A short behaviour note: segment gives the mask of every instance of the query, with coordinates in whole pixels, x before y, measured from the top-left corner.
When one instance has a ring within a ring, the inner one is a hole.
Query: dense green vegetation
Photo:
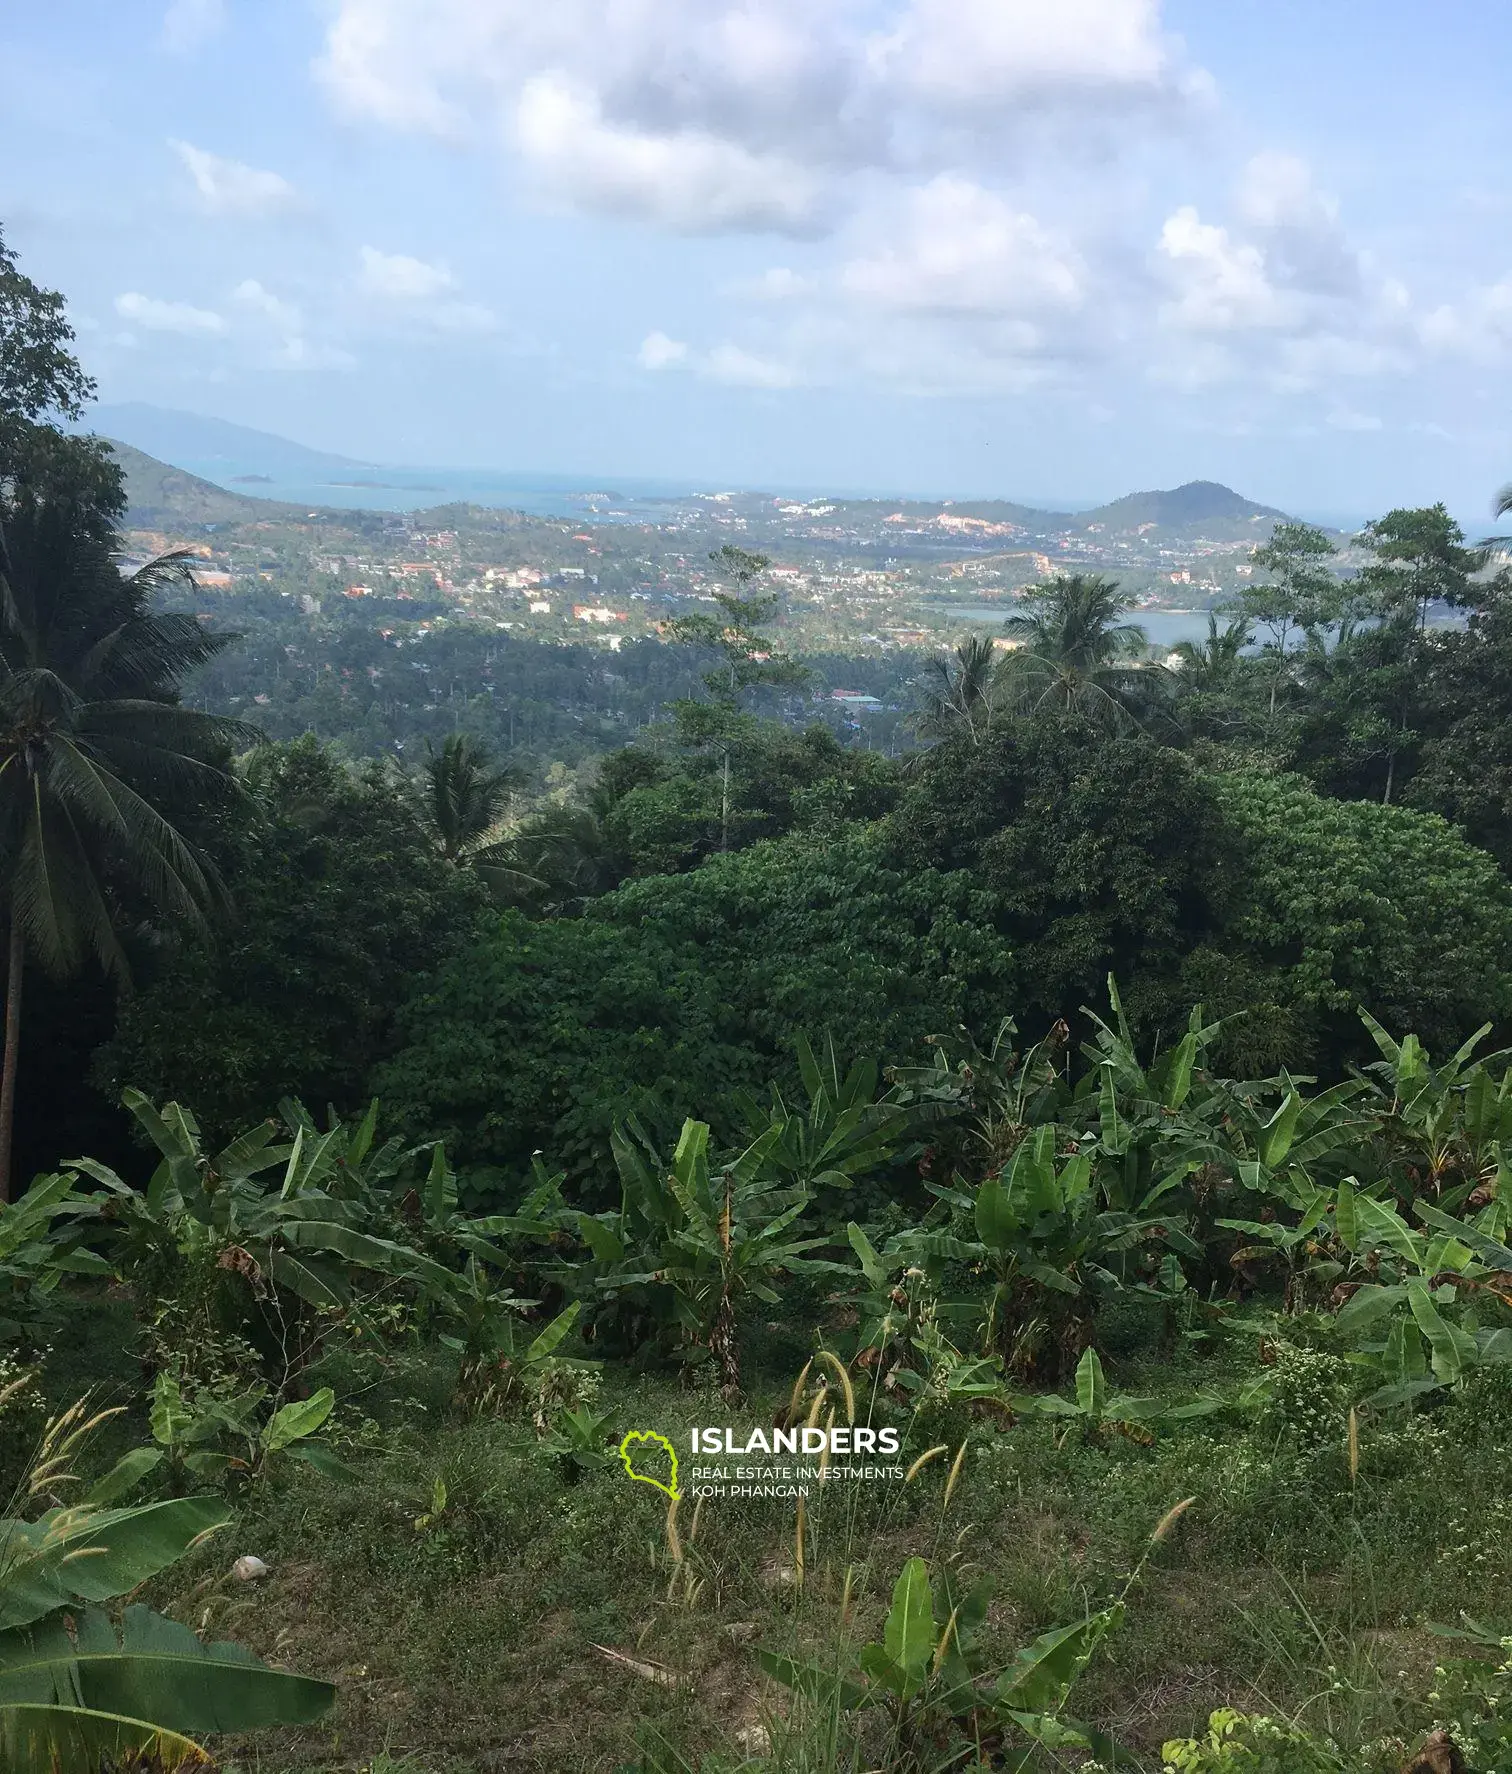
[[[215,627],[164,605],[174,558],[127,576],[113,557],[121,484],[105,452],[56,428],[88,395],[57,303],[0,251],[0,871],[9,963],[0,1158],[29,1156],[0,1215],[0,1744],[9,1767],[74,1773],[203,1765],[205,1736],[228,1766],[453,1774],[506,1766],[777,1772],[1094,1768],[1502,1774],[1507,1769],[1512,1493],[1512,839],[1502,779],[1512,588],[1435,508],[1381,518],[1364,573],[1333,574],[1326,536],[1284,523],[1254,557],[1267,577],[1206,644],[1151,659],[1116,585],[1083,576],[1046,583],[999,649],[970,642],[920,686],[917,751],[893,760],[762,715],[804,672],[773,640],[761,557],[729,551],[717,616],[683,624],[691,662],[664,721],[542,796],[465,721],[402,765],[256,734],[178,700],[186,672],[228,655]],[[657,1431],[694,1467],[693,1429],[727,1425],[765,1473],[778,1432],[896,1437],[896,1473],[859,1479],[822,1460],[806,1493],[744,1496],[635,1484],[615,1451],[627,1430]],[[73,1112],[86,1099],[124,1108],[97,1142]]]

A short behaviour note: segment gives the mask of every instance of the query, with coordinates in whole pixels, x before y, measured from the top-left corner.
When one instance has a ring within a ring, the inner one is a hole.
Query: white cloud
[[[1488,363],[1502,358],[1512,346],[1512,272],[1493,284],[1476,286],[1467,291],[1458,302],[1441,304],[1421,317],[1420,336],[1429,350],[1436,354]]]
[[[1167,322],[1182,330],[1213,333],[1282,326],[1294,317],[1283,295],[1270,281],[1263,252],[1256,245],[1232,239],[1226,227],[1202,222],[1195,206],[1183,205],[1165,220],[1157,248],[1169,267],[1172,298],[1163,312]]]
[[[227,24],[226,0],[171,0],[164,15],[161,30],[161,43],[171,52],[181,54],[193,53]]]
[[[1083,272],[1070,248],[1054,239],[1037,220],[976,183],[951,175],[942,175],[910,193],[900,208],[888,214],[888,242],[844,265],[840,284],[848,294],[889,308],[938,313],[1020,313],[1042,307],[1064,308],[1078,305],[1083,296]]]
[[[696,365],[699,373],[713,380],[732,385],[763,389],[786,389],[794,386],[799,378],[793,368],[774,359],[756,354],[730,342],[713,347]]]
[[[642,368],[654,371],[661,370],[686,359],[688,355],[687,343],[672,338],[662,331],[654,330],[643,340],[636,358]]]
[[[637,355],[640,366],[653,372],[682,367],[705,379],[733,386],[772,390],[786,389],[797,385],[801,377],[792,365],[731,342],[721,343],[707,350],[694,350],[685,342],[673,339],[661,331],[653,331],[643,341]]]
[[[1272,278],[1313,295],[1346,298],[1361,294],[1364,273],[1359,254],[1346,236],[1340,222],[1337,202],[1318,189],[1308,164],[1293,155],[1269,152],[1254,156],[1241,171],[1235,195],[1238,215],[1263,246]]]
[[[736,227],[805,230],[814,214],[819,195],[815,181],[801,166],[780,153],[761,154],[701,129],[658,132],[606,120],[596,96],[548,72],[530,79],[520,95],[513,130],[522,156],[551,195],[586,208],[638,216],[679,231]]]
[[[872,61],[903,87],[947,103],[1001,105],[1010,101],[1038,107],[1073,94],[1096,97],[1175,95],[1182,91],[1180,47],[1161,33],[1157,0],[944,0],[912,0],[895,29],[871,45]]]
[[[288,333],[296,333],[301,327],[301,316],[297,308],[274,295],[255,279],[246,279],[233,290],[232,298],[246,309]]]
[[[220,314],[182,302],[161,300],[136,292],[126,292],[116,297],[114,305],[117,313],[123,318],[149,331],[164,332],[193,336],[219,335],[226,331],[226,323]]]
[[[811,280],[784,266],[770,267],[756,278],[739,280],[729,286],[730,293],[746,299],[767,302],[787,302],[811,293],[813,288]]]
[[[180,140],[171,140],[170,144],[190,174],[201,202],[211,213],[253,216],[271,214],[294,207],[299,200],[294,187],[280,175],[216,155]]]
[[[881,0],[865,7],[852,0],[552,0],[339,0],[316,71],[341,111],[393,127],[509,146],[527,183],[556,200],[680,230],[747,228],[803,233],[836,222],[868,173],[938,168],[974,153],[984,174],[1001,168],[1002,154],[982,144],[1021,118],[1059,113],[1084,137],[1126,100],[1154,113],[1180,106],[1197,81],[1178,43],[1160,31],[1158,0]]]
[[[385,253],[365,244],[361,249],[360,285],[369,294],[399,302],[425,302],[453,288],[455,280],[449,270],[411,256]]]

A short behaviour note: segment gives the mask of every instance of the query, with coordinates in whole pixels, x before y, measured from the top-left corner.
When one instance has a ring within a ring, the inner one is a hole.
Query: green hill
[[[1163,529],[1203,529],[1215,534],[1236,529],[1245,530],[1287,518],[1286,512],[1253,502],[1220,483],[1194,480],[1175,489],[1136,492],[1077,516],[1078,524],[1100,524],[1111,530],[1125,530],[1151,523]]]
[[[118,440],[107,439],[125,474],[128,505],[125,523],[131,528],[156,529],[287,519],[296,513],[295,506],[236,494],[187,472],[164,463]]]

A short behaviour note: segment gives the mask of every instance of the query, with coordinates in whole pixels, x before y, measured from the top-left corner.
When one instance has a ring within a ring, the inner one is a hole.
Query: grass
[[[362,1402],[371,1417],[355,1483],[340,1484],[295,1465],[247,1500],[236,1529],[199,1551],[154,1598],[205,1632],[238,1638],[274,1661],[337,1680],[341,1699],[330,1727],[239,1745],[229,1764],[243,1774],[490,1774],[496,1770],[737,1769],[769,1743],[768,1769],[840,1767],[757,1667],[757,1645],[834,1657],[847,1572],[851,1641],[878,1636],[892,1583],[905,1557],[953,1558],[993,1581],[988,1643],[1004,1662],[1024,1640],[1116,1595],[1145,1551],[1153,1525],[1181,1497],[1196,1500],[1131,1592],[1128,1620],[1084,1676],[1073,1707],[1157,1763],[1161,1741],[1194,1732],[1217,1705],[1299,1717],[1349,1746],[1422,1733],[1438,1648],[1426,1626],[1466,1612],[1505,1621],[1512,1565],[1512,1412],[1507,1388],[1484,1382],[1432,1414],[1365,1423],[1353,1479],[1335,1375],[1302,1355],[1286,1407],[1254,1423],[1206,1419],[1145,1446],[1119,1436],[1097,1446],[1038,1424],[967,1424],[971,1444],[947,1510],[948,1457],[938,1459],[911,1484],[828,1485],[807,1500],[802,1585],[796,1579],[794,1504],[772,1499],[715,1499],[679,1510],[682,1570],[669,1550],[664,1499],[611,1466],[576,1477],[542,1452],[528,1421],[495,1418],[460,1425],[445,1414],[446,1372],[425,1357]],[[657,1427],[684,1447],[694,1422],[767,1423],[788,1398],[794,1368],[758,1370],[744,1411],[664,1376],[606,1372],[601,1404],[615,1403],[617,1427]],[[89,1343],[120,1347],[116,1309],[107,1307],[54,1353],[53,1391],[94,1370]],[[1191,1380],[1167,1362],[1142,1371],[1132,1354],[1109,1370],[1127,1390],[1189,1390]],[[228,1567],[244,1551],[266,1559],[271,1574],[253,1586],[233,1581]],[[958,1425],[930,1424],[931,1441]]]

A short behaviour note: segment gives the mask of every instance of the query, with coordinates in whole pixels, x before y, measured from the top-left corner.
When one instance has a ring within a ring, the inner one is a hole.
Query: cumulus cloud
[[[683,368],[702,378],[732,386],[771,390],[791,388],[801,379],[793,365],[748,349],[732,342],[724,342],[705,350],[693,350],[686,342],[674,339],[660,331],[653,331],[643,340],[636,359],[643,368],[653,371]]]
[[[193,336],[211,336],[226,332],[226,321],[219,313],[195,307],[185,302],[157,299],[135,291],[117,295],[114,305],[116,312],[124,319],[146,330]]]
[[[732,385],[763,389],[783,389],[793,387],[799,378],[793,366],[748,350],[733,343],[723,343],[713,348],[697,365],[700,372],[713,380]]]
[[[1211,115],[1213,85],[1166,23],[1158,0],[636,0],[328,0],[328,26],[315,73],[343,115],[497,155],[529,200],[669,232],[756,232],[791,237],[761,276],[721,274],[714,294],[731,305],[682,339],[653,331],[638,346],[641,367],[771,390],[850,380],[928,393],[1005,392],[1054,384],[1086,394],[1090,376],[1130,371],[1197,388],[1224,380],[1315,400],[1310,423],[1336,425],[1381,403],[1340,390],[1443,354],[1471,358],[1512,354],[1512,278],[1467,291],[1444,290],[1427,313],[1346,226],[1340,204],[1301,157],[1275,148],[1236,165],[1227,198],[1188,183],[1192,154],[1159,159],[1174,130]],[[484,331],[496,323],[443,266],[366,247],[357,285],[366,318],[381,326]],[[1207,138],[1204,159],[1225,157],[1232,131]]]
[[[961,0],[886,0],[870,12],[838,0],[557,0],[548,8],[532,0],[340,0],[316,70],[342,111],[400,128],[509,145],[525,180],[554,199],[682,230],[752,228],[804,233],[836,222],[846,190],[868,171],[898,172],[948,161],[960,147],[963,108],[994,127],[1030,112],[1075,114],[1084,133],[1089,97],[1103,115],[1127,101],[1179,102],[1194,82],[1179,45],[1159,29],[1158,0]]]
[[[360,284],[366,293],[387,299],[403,302],[427,302],[452,288],[455,280],[449,270],[411,256],[386,253],[365,244],[361,249]]]
[[[1292,313],[1280,291],[1272,283],[1260,247],[1232,239],[1226,227],[1203,222],[1194,206],[1184,204],[1165,220],[1157,249],[1169,267],[1172,296],[1164,311],[1166,320],[1179,329],[1197,332],[1227,332],[1285,325]]]
[[[365,244],[361,249],[358,289],[403,324],[450,334],[483,334],[496,330],[500,321],[489,307],[457,295],[457,280],[448,267],[404,254],[390,254]]]
[[[759,153],[700,128],[660,132],[606,119],[598,96],[545,72],[526,83],[515,112],[514,132],[522,157],[551,195],[575,204],[613,214],[631,213],[680,231],[740,226],[801,231],[812,221],[819,200],[817,183],[800,165],[780,153]]]
[[[228,20],[225,0],[171,0],[164,14],[161,30],[161,40],[164,47],[174,53],[187,54],[196,50],[223,28]]]
[[[1083,97],[1176,97],[1189,82],[1178,45],[1160,31],[1158,0],[1020,0],[914,0],[893,30],[871,45],[871,59],[897,86],[945,103],[998,106],[1010,101],[1038,106],[1076,95]]]
[[[637,359],[641,367],[653,371],[661,370],[686,359],[688,355],[687,343],[672,338],[662,331],[653,330],[642,342],[637,355]]]
[[[1403,282],[1386,274],[1347,236],[1336,201],[1318,188],[1308,165],[1291,155],[1268,153],[1253,157],[1239,172],[1234,191],[1233,226],[1204,220],[1194,206],[1184,204],[1166,218],[1154,256],[1165,295],[1156,315],[1168,349],[1156,352],[1155,374],[1190,386],[1245,377],[1258,380],[1279,394],[1301,394],[1327,384],[1405,373],[1421,356],[1422,326]],[[1341,426],[1339,415],[1355,412],[1347,402],[1338,402],[1325,422],[1337,428],[1366,429],[1365,425]]]
[[[245,279],[232,292],[233,300],[272,325],[290,333],[298,332],[302,323],[298,308],[274,295],[256,279]]]
[[[1419,335],[1431,353],[1483,362],[1495,361],[1512,348],[1512,272],[1493,284],[1472,286],[1459,301],[1439,305],[1422,316]]]
[[[888,241],[872,251],[851,259],[841,271],[841,285],[849,294],[890,308],[939,313],[1015,313],[1042,307],[1072,307],[1083,298],[1083,273],[1071,248],[1055,239],[1036,219],[976,183],[951,175],[943,175],[909,193],[899,211],[889,217]]]
[[[298,199],[294,187],[280,175],[219,156],[180,140],[174,140],[169,143],[190,175],[200,200],[205,208],[216,214],[255,216],[272,214],[296,206]]]

